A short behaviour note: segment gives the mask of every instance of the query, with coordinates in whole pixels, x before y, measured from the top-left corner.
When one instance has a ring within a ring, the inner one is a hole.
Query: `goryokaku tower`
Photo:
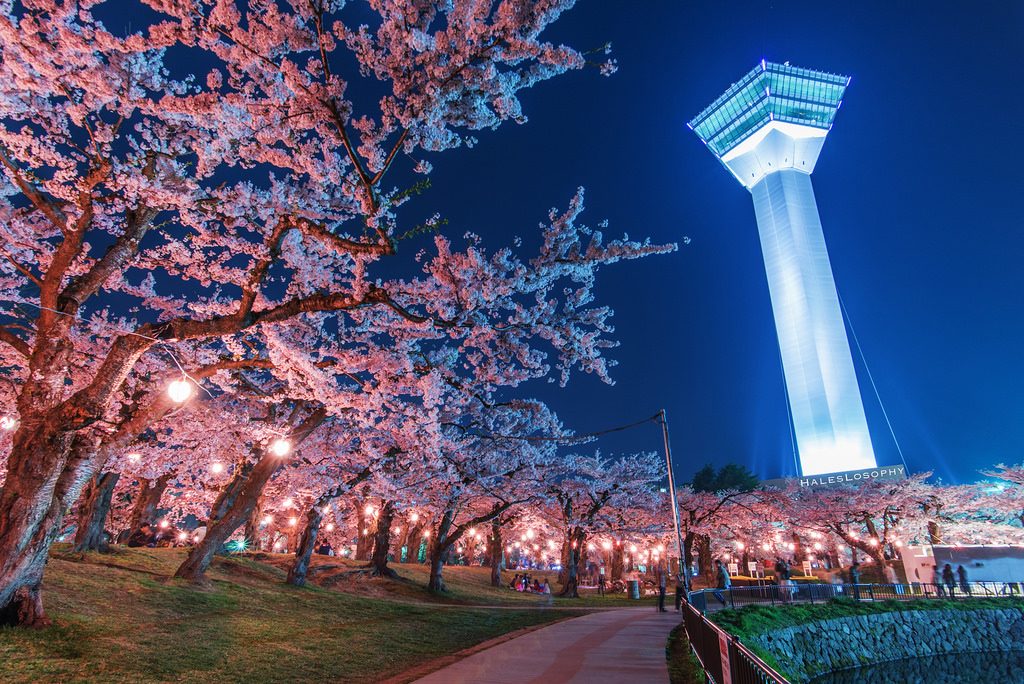
[[[877,466],[810,177],[850,79],[846,77],[762,61],[688,124],[720,161],[752,195],[774,315],[802,475],[812,475],[873,467]]]

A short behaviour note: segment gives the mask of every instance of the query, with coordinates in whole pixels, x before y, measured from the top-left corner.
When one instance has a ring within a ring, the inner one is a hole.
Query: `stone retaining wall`
[[[805,682],[825,673],[879,662],[942,654],[996,651],[1024,651],[1024,609],[1007,609],[900,611],[828,620],[777,630],[749,640],[749,645],[764,649],[775,657],[796,683]]]

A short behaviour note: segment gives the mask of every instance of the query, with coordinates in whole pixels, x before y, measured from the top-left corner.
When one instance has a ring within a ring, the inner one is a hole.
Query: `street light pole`
[[[660,422],[662,426],[669,488],[675,533],[677,540],[679,571],[684,574],[684,578],[688,579],[688,564],[684,558],[684,546],[680,530],[678,504],[674,480],[674,471],[672,462],[667,417],[665,409],[661,409],[659,413]],[[689,582],[686,582],[688,588]]]

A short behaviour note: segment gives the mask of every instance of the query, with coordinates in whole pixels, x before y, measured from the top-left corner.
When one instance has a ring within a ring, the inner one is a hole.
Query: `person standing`
[[[605,596],[606,582],[605,569],[602,565],[599,570],[598,585],[598,591],[600,596]]]
[[[715,560],[716,570],[717,588],[712,594],[721,602],[723,606],[727,605],[723,592],[731,589],[731,578],[729,574],[728,569],[720,560]]]
[[[680,612],[684,588],[684,580],[682,571],[677,571],[675,579],[676,582],[675,587],[675,610]]]
[[[957,574],[961,591],[966,595],[971,595],[971,591],[967,576],[967,572],[963,565],[959,565],[957,569]]]
[[[945,597],[945,592],[942,581],[942,576],[938,565],[936,564],[933,568],[932,582],[936,589],[937,597]]]
[[[861,580],[860,565],[855,562],[850,566],[850,578],[853,591],[854,599],[860,601],[860,594],[859,585]]]
[[[667,612],[665,605],[665,600],[667,588],[667,572],[663,565],[659,564],[657,572],[658,578],[659,593],[658,604],[658,608],[659,612]]]
[[[956,585],[954,574],[950,564],[946,563],[943,568],[942,575],[943,583],[945,584],[950,597],[951,598],[955,598],[955,583]]]

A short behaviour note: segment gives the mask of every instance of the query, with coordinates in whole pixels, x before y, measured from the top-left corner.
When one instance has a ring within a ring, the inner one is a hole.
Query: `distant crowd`
[[[536,577],[531,580],[530,574],[519,574],[517,573],[509,584],[509,588],[522,592],[544,594],[550,595],[553,592],[546,577],[542,585]]]

